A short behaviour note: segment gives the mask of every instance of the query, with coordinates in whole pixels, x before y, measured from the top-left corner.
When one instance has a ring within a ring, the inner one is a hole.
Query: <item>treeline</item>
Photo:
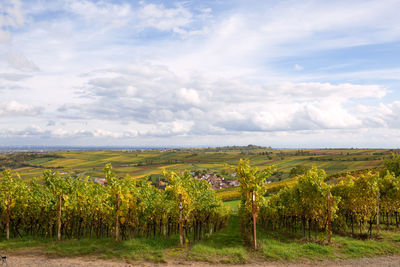
[[[380,155],[379,156],[375,155],[371,155],[367,156],[368,155],[364,155],[352,156],[354,155],[344,157],[339,155],[333,155],[331,156],[325,156],[317,157],[319,156],[313,157],[309,157],[308,160],[313,161],[342,161],[346,162],[361,161],[382,160],[384,159],[384,157]]]
[[[282,160],[288,157],[299,156],[306,157],[308,156],[307,160],[314,161],[360,161],[381,160],[385,158],[390,156],[395,150],[389,150],[378,152],[368,153],[364,151],[356,152],[346,152],[328,153],[330,149],[326,149],[324,150],[297,150],[279,151],[281,150],[268,151],[254,152],[248,155],[254,155],[254,154],[266,156],[267,159],[272,160],[278,159]]]
[[[182,160],[178,159],[145,159],[147,160],[139,161],[140,162],[136,163],[136,166],[145,166],[158,165],[173,164],[177,164],[186,163]]]
[[[59,158],[63,158],[63,156],[58,154],[52,153],[28,153],[22,152],[24,153],[12,153],[0,155],[0,171],[2,171],[6,169],[12,169],[26,167],[36,167],[40,168],[43,167],[39,165],[35,165],[28,163],[28,162],[35,159],[41,159],[46,158],[50,160],[53,159]]]
[[[106,186],[92,182],[87,178],[82,180],[69,177],[64,178],[52,171],[45,171],[40,178],[41,182],[34,180],[27,182],[11,175],[10,170],[3,171],[0,183],[0,231],[8,240],[9,236],[17,237],[27,236],[76,238],[87,237],[95,238],[104,237],[114,237],[118,240],[143,236],[147,237],[162,236],[167,237],[180,232],[182,242],[190,239],[197,240],[220,229],[227,223],[229,211],[206,182],[193,179],[188,172],[182,175],[172,172],[163,173],[169,182],[165,190],[159,190],[148,182],[140,181],[127,178],[123,179],[118,178],[112,170],[111,165],[106,165],[105,172]]]

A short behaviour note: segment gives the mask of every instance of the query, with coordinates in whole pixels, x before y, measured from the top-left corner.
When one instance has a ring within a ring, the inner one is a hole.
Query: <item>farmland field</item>
[[[271,165],[277,166],[277,171],[271,179],[277,181],[289,178],[291,169],[297,166],[324,168],[328,175],[343,172],[369,168],[381,167],[384,157],[389,157],[394,150],[384,149],[305,149],[301,150],[291,149],[281,150],[252,146],[248,147],[201,149],[164,149],[129,151],[74,151],[68,152],[64,151],[48,153],[36,153],[31,157],[20,159],[16,156],[13,165],[9,163],[10,154],[0,154],[0,167],[12,169],[13,173],[17,173],[24,179],[29,179],[41,175],[45,169],[54,169],[61,174],[82,176],[99,177],[103,176],[103,169],[106,163],[111,163],[117,174],[122,177],[129,176],[137,178],[162,173],[162,169],[173,170],[205,170],[216,173],[227,178],[232,177],[233,170],[240,158],[249,158],[253,166],[261,168]],[[40,157],[34,155],[39,154]]]

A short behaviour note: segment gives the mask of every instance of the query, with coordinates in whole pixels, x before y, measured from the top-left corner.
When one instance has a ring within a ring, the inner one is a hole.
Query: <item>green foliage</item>
[[[393,173],[396,177],[400,177],[400,154],[394,153],[393,153],[391,158],[388,158],[384,160],[384,166],[389,172]]]
[[[242,160],[241,158],[236,169],[237,177],[240,183],[241,202],[239,209],[239,216],[242,236],[245,242],[248,243],[250,242],[252,220],[252,212],[254,212],[255,219],[257,218],[260,206],[264,203],[264,196],[267,190],[266,183],[266,179],[273,174],[275,170],[274,165],[260,171],[257,170],[259,169],[251,166],[249,160]]]
[[[379,174],[377,173],[368,172],[357,177],[349,176],[349,175],[343,180],[333,187],[332,192],[334,195],[341,198],[341,203],[336,224],[340,227],[345,228],[348,226],[352,228],[352,234],[354,234],[354,227],[358,226],[361,235],[366,229],[366,223],[372,224],[376,217],[377,205],[377,194],[381,186],[388,186],[385,180],[389,183],[390,178],[388,176],[384,179],[380,178]],[[367,230],[371,233],[371,227]]]
[[[327,222],[328,211],[327,207],[328,203],[328,194],[330,194],[330,186],[325,183],[326,173],[322,170],[313,168],[297,178],[299,182],[291,187],[287,187],[281,190],[276,194],[271,196],[261,210],[261,219],[264,225],[274,229],[280,226],[282,221],[287,221],[286,226],[293,227],[297,224],[301,224],[304,235],[306,225],[308,225],[309,231],[313,228],[318,229],[325,229]],[[332,197],[331,202],[331,217],[335,220],[340,198],[336,197]]]
[[[158,189],[147,182],[141,182],[130,178],[120,179],[112,170],[110,163],[104,170],[108,185],[95,184],[87,178],[83,179],[73,179],[69,177],[61,177],[58,173],[48,170],[39,178],[45,183],[39,182],[35,179],[28,181],[13,178],[10,171],[4,171],[0,184],[0,211],[3,218],[5,213],[7,203],[11,200],[11,236],[22,236],[55,237],[57,232],[57,215],[59,215],[59,201],[61,196],[61,230],[63,238],[102,237],[109,237],[114,236],[117,219],[119,227],[121,238],[126,240],[135,237],[143,237],[170,236],[176,233],[178,229],[178,212],[177,195],[181,193],[185,195],[184,211],[187,236],[199,239],[216,231],[225,226],[229,216],[229,210],[216,195],[207,183],[193,179],[186,171],[184,176],[176,173],[167,176],[171,179],[166,191]],[[4,219],[0,221],[0,233],[4,233]]]
[[[313,168],[305,174],[298,177],[297,182],[290,187],[285,188],[269,198],[266,204],[261,209],[261,219],[266,229],[273,229],[286,228],[295,232],[300,228],[306,235],[306,228],[310,232],[322,232],[326,230],[328,217],[327,208],[328,201],[327,196],[331,191],[331,218],[334,231],[346,232],[350,230],[354,236],[356,229],[361,237],[372,236],[372,231],[377,219],[378,203],[380,212],[380,220],[385,219],[385,225],[394,224],[399,227],[400,191],[400,179],[388,171],[383,177],[377,172],[363,172],[355,176],[348,175],[340,179],[338,183],[329,186],[325,181],[326,175],[324,171]]]
[[[11,175],[11,171],[9,170],[4,170],[2,173],[2,177],[0,185],[0,195],[4,201],[2,201],[2,204],[6,204],[5,202],[10,201],[6,199],[8,198],[12,199],[14,198],[20,193],[22,193],[22,188],[18,188],[21,183],[21,179],[16,179]]]
[[[252,193],[255,193],[255,197],[254,202],[257,210],[264,200],[264,196],[267,190],[266,179],[274,173],[276,167],[271,166],[260,171],[255,167],[250,167],[250,161],[241,159],[238,164],[236,171],[238,179],[240,183],[241,201],[242,199],[243,208],[246,208],[248,212],[251,210],[252,200]]]
[[[292,178],[296,177],[296,176],[305,174],[310,168],[306,166],[300,165],[298,165],[294,167],[290,170],[289,177]]]
[[[64,179],[56,172],[51,171],[53,170],[46,170],[43,174],[43,179],[47,188],[56,196],[62,195],[66,193],[70,190],[71,179]]]

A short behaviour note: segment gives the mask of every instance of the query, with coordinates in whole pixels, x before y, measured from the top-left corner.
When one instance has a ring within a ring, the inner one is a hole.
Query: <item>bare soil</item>
[[[167,263],[134,262],[98,259],[87,257],[59,258],[45,256],[45,255],[22,255],[15,254],[17,255],[8,255],[7,262],[7,266],[13,267],[16,266],[42,267],[59,266],[83,266],[87,267],[91,266],[108,267],[137,266],[147,267],[152,266],[167,267],[171,266],[210,267],[218,265],[209,263],[188,261],[171,260]],[[297,263],[295,262],[279,262],[259,261],[246,264],[233,265],[227,264],[218,264],[227,267],[246,267],[255,266],[259,267],[288,266],[292,267],[299,266],[309,267],[314,266],[338,267],[345,266],[392,267],[400,267],[400,255],[396,255],[394,256],[389,256],[338,261],[308,262]],[[5,265],[0,263],[0,267]]]

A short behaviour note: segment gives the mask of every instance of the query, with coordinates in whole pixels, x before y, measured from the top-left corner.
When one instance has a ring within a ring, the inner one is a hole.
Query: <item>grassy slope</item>
[[[199,242],[186,249],[178,248],[178,236],[174,236],[170,239],[162,238],[147,239],[143,238],[137,238],[116,243],[115,241],[109,238],[103,239],[89,239],[57,241],[53,239],[23,238],[16,238],[9,241],[0,240],[0,254],[5,255],[16,253],[41,253],[63,257],[84,256],[91,256],[109,259],[123,259],[132,262],[144,260],[154,262],[165,262],[178,259],[183,261],[187,260],[204,261],[215,263],[242,263],[256,261],[306,261],[313,260],[318,261],[326,259],[350,259],[383,255],[391,255],[399,253],[400,233],[395,231],[382,231],[382,239],[359,240],[348,237],[333,235],[333,243],[328,245],[317,242],[311,242],[300,236],[295,237],[276,232],[265,232],[258,228],[259,251],[253,251],[244,245],[240,236],[239,226],[237,214],[233,213],[227,227],[205,240]]]
[[[0,243],[0,254],[5,255],[15,253],[30,253],[32,252],[63,257],[86,256],[92,256],[105,259],[122,259],[130,261],[144,260],[154,262],[166,262],[164,250],[175,246],[178,242],[178,235],[170,239],[162,238],[155,238],[151,239],[143,238],[137,238],[120,242],[115,242],[112,238],[92,239],[76,239],[57,241],[53,239],[43,238],[32,238],[28,237],[12,239],[8,241],[2,240]]]
[[[188,253],[187,259],[193,260],[213,262],[214,263],[244,263],[248,261],[248,254],[246,249],[243,245],[242,240],[240,236],[240,231],[239,227],[238,218],[236,214],[232,214],[230,221],[227,227],[226,227],[218,233],[213,235],[209,239],[201,241],[194,245]]]
[[[258,242],[260,247],[258,251],[253,251],[245,246],[240,238],[238,220],[237,215],[234,214],[231,218],[230,224],[224,229],[207,240],[195,244],[190,252],[188,252],[188,259],[192,260],[205,261],[216,263],[242,263],[254,260],[254,259],[270,261],[278,260],[281,261],[297,261],[312,260],[319,261],[329,259],[353,259],[357,258],[396,254],[400,252],[400,233],[385,231],[382,232],[383,239],[377,240],[373,239],[367,240],[360,240],[348,237],[333,235],[331,245],[323,244],[319,242],[310,242],[301,236],[297,237],[287,236],[283,233],[272,232],[266,233],[262,229],[258,229]],[[232,205],[236,202],[232,202],[226,205]]]
[[[365,257],[371,257],[381,255],[390,255],[399,253],[399,245],[393,237],[398,238],[400,235],[392,232],[386,232],[387,237],[381,240],[370,239],[368,240],[360,240],[348,237],[333,235],[332,240],[332,245],[328,245],[316,242],[308,242],[307,238],[299,237],[296,238],[288,237],[281,233],[265,233],[259,230],[258,237],[261,248],[260,253],[265,259],[282,260],[295,260],[310,259],[318,261],[326,259],[349,259]]]

